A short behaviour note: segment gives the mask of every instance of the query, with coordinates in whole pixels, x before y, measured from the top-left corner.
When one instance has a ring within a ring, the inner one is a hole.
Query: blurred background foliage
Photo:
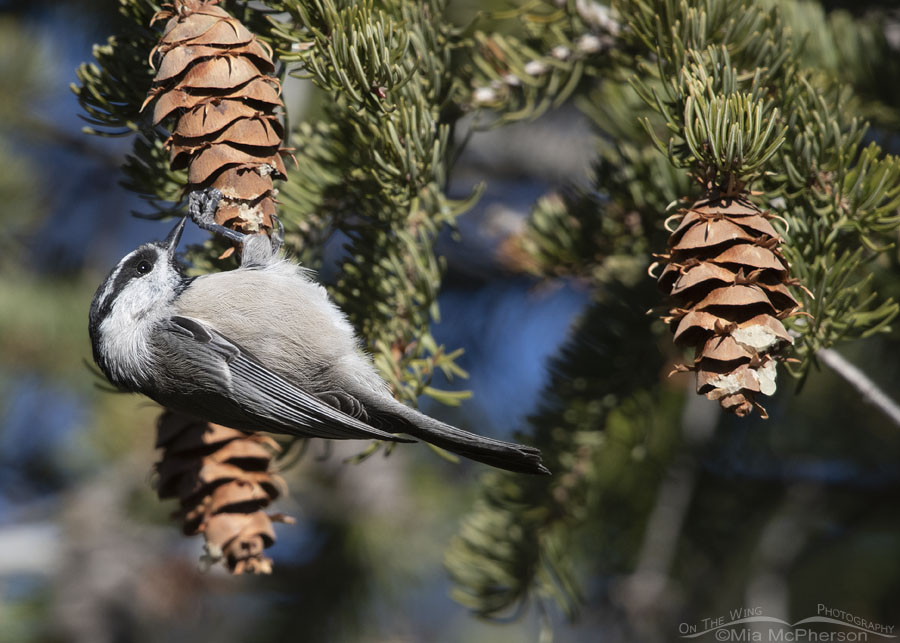
[[[478,432],[510,437],[515,431],[544,450],[554,478],[534,479],[444,462],[424,448],[400,448],[352,466],[343,462],[364,446],[315,442],[284,470],[291,492],[276,508],[299,518],[296,526],[279,526],[273,577],[237,578],[198,569],[199,542],[182,538],[152,491],[154,406],[142,399],[108,392],[90,370],[86,320],[92,290],[116,259],[142,241],[163,236],[165,225],[128,216],[147,205],[119,183],[131,140],[83,136],[77,101],[67,89],[78,63],[91,58],[91,44],[134,27],[108,2],[0,2],[0,217],[5,229],[0,250],[0,641],[531,641],[663,641],[677,638],[679,626],[750,606],[791,622],[813,615],[820,602],[882,624],[900,626],[900,430],[837,375],[814,360],[812,342],[803,390],[783,372],[767,420],[723,416],[716,405],[694,395],[690,376],[665,377],[679,356],[661,322],[643,313],[660,302],[646,267],[665,246],[667,206],[700,190],[655,147],[638,117],[661,133],[666,121],[629,82],[646,51],[595,2],[450,2],[427,30],[447,40],[415,43],[442,61],[422,87],[407,86],[406,110],[425,92],[421,109],[447,128],[432,142],[441,149],[416,183],[366,199],[367,182],[347,169],[357,131],[371,125],[374,111],[329,75],[285,82],[286,95],[300,165],[281,192],[290,245],[346,298],[359,284],[348,283],[348,254],[375,262],[404,248],[355,234],[355,218],[384,216],[385,207],[423,208],[428,224],[416,246],[446,258],[423,273],[421,308],[404,323],[354,310],[368,337],[433,334],[424,354],[410,353],[411,384],[423,382],[416,360],[432,359],[442,345],[469,379],[434,377],[433,390],[469,390],[473,398],[452,409],[422,397],[424,410]],[[900,152],[900,23],[891,2],[759,1],[741,6],[775,7],[796,46],[789,61],[815,73],[812,86],[842,99],[825,106],[860,124],[858,142]],[[839,344],[840,351],[896,400],[900,397],[900,333],[890,325],[872,336]],[[861,297],[877,291],[877,303],[900,298],[896,227],[886,226],[876,240],[885,250],[867,255]],[[772,208],[823,209],[778,175],[780,160],[760,189]],[[385,1],[389,14],[411,9]],[[267,2],[289,12],[295,2]],[[172,191],[167,179],[149,187]],[[440,323],[427,324],[439,304]]]

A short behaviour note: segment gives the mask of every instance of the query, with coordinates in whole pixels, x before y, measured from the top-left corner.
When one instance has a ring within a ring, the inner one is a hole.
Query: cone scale
[[[799,305],[787,287],[796,284],[789,274],[790,266],[779,249],[783,240],[771,224],[774,215],[757,207],[743,194],[725,196],[712,192],[672,218],[679,222],[669,238],[667,254],[657,256],[662,267],[657,286],[668,296],[669,311],[664,318],[673,332],[676,346],[694,349],[693,364],[676,366],[676,371],[694,371],[697,377],[697,392],[719,402],[724,409],[743,417],[757,409],[762,417],[769,417],[757,398],[761,395],[772,395],[776,389],[776,363],[782,359],[782,350],[793,342],[781,320],[797,313]]]

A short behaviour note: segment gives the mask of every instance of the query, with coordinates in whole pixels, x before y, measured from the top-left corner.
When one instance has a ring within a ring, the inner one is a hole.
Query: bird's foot
[[[284,227],[279,218],[274,214],[270,216],[275,227],[272,231],[270,237],[273,254],[277,254],[283,245],[284,237]]]
[[[222,192],[216,188],[207,188],[192,191],[189,195],[188,206],[188,212],[190,217],[198,227],[218,235],[230,241],[245,245],[251,235],[230,229],[215,222],[215,214],[219,203],[223,196]],[[272,220],[275,226],[270,236],[271,254],[275,255],[282,248],[284,237],[284,226],[276,216],[272,214]]]
[[[223,196],[222,192],[216,188],[196,189],[189,194],[188,207],[188,214],[198,227],[223,237],[231,241],[244,244],[248,235],[215,223],[215,214],[219,203]]]

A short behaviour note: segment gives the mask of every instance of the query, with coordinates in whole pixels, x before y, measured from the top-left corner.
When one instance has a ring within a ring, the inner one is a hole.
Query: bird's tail
[[[446,450],[470,459],[502,469],[521,473],[550,475],[550,471],[542,464],[540,451],[536,448],[486,437],[462,430],[429,417],[387,396],[378,396],[377,399],[368,399],[364,404],[367,410],[388,421],[384,429],[395,432],[403,432]]]

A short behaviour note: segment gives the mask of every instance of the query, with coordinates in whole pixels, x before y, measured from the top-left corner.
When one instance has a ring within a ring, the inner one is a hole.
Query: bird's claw
[[[215,222],[215,214],[220,201],[223,197],[222,192],[216,188],[208,188],[191,191],[188,198],[188,213],[190,217],[198,227],[223,237],[231,241],[241,244],[245,242],[247,235],[238,231],[227,228]]]
[[[222,192],[216,188],[207,188],[192,191],[189,195],[188,202],[188,213],[190,217],[198,227],[223,237],[231,241],[244,245],[250,235],[223,226],[215,222],[215,214],[219,203],[223,196]],[[284,226],[274,213],[271,217],[275,227],[270,236],[270,241],[272,249],[272,254],[276,254],[282,247],[284,238]]]
[[[277,254],[283,245],[284,237],[284,227],[279,218],[274,214],[270,216],[275,226],[272,231],[270,236],[273,254]]]
[[[221,191],[216,188],[209,188],[205,189],[198,189],[191,192],[188,199],[188,213],[192,220],[201,228],[206,229],[215,224],[215,213],[219,203],[223,195]]]

